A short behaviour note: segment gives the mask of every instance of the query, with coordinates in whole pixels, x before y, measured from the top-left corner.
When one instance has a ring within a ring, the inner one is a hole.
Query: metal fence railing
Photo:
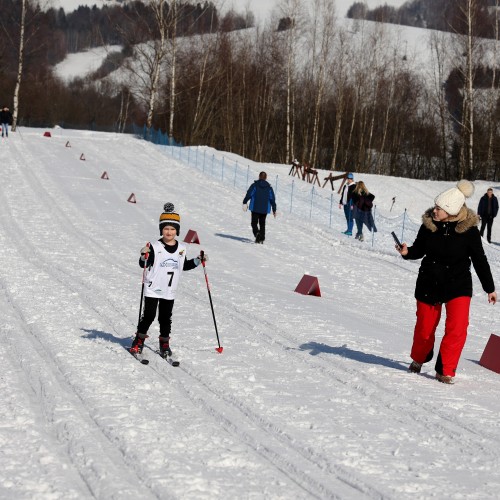
[[[303,220],[313,221],[326,229],[342,232],[346,227],[346,222],[343,210],[338,210],[339,195],[327,189],[320,188],[288,175],[283,177],[276,175],[274,179],[267,178],[273,187],[279,211],[299,216]],[[161,135],[156,131],[147,131],[139,129],[136,135],[155,144],[165,146],[162,150],[167,154],[228,186],[241,193],[245,192],[254,179],[258,178],[258,172],[251,169],[250,165],[245,165],[236,160],[232,160],[221,153],[217,155],[197,146],[184,147],[165,135]],[[378,231],[370,234],[371,243],[372,247],[394,245],[390,234],[393,230],[402,241],[413,241],[420,226],[420,222],[412,221],[406,211],[397,215],[386,213],[374,206],[372,212]]]

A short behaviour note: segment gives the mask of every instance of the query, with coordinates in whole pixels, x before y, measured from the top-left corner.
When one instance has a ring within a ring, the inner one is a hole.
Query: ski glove
[[[207,262],[208,260],[208,256],[205,252],[202,259],[201,255],[197,256],[194,260],[194,261],[197,267],[203,260],[203,262]]]
[[[146,246],[141,249],[141,259],[142,261],[146,261],[146,259],[145,255],[150,253],[150,247]]]
[[[242,206],[243,211],[245,211],[245,213],[248,209],[248,205],[244,203]]]

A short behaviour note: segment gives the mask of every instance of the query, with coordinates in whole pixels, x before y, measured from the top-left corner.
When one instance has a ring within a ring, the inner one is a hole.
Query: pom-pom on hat
[[[440,207],[450,215],[457,215],[465,203],[466,198],[471,197],[475,190],[473,183],[467,180],[463,179],[457,183],[456,187],[450,189],[443,192],[436,197],[434,201],[436,206]]]
[[[162,235],[162,231],[164,226],[171,226],[175,227],[177,235],[179,236],[180,230],[180,218],[179,214],[175,212],[175,206],[171,203],[165,203],[163,212],[159,218],[159,225],[160,235]]]

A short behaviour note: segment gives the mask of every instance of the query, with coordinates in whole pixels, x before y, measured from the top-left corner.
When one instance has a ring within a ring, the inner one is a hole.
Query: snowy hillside
[[[0,498],[10,499],[328,499],[498,498],[500,487],[500,376],[477,364],[491,333],[498,332],[499,305],[489,305],[476,277],[468,338],[453,387],[435,382],[432,362],[418,376],[407,372],[415,313],[413,290],[419,263],[405,262],[396,254],[388,235],[392,218],[407,208],[414,223],[440,190],[453,184],[362,176],[377,197],[380,214],[375,245],[344,237],[342,213],[335,205],[332,227],[309,220],[309,213],[291,213],[279,197],[278,218],[269,220],[265,245],[253,244],[248,215],[240,207],[245,191],[171,157],[160,147],[122,135],[56,130],[49,139],[41,130],[24,128],[1,141],[0,295],[0,390],[2,394],[0,437]],[[207,268],[223,352],[219,354],[202,268],[184,273],[174,309],[172,347],[182,364],[175,369],[156,355],[157,323],[152,327],[145,352],[151,363],[144,367],[127,353],[137,320],[141,286],[138,253],[144,243],[158,238],[158,218],[166,201],[173,202],[181,215],[181,240],[190,228],[198,233],[201,245],[190,244],[187,257],[195,257],[202,248],[209,256]],[[283,186],[290,182],[287,165],[260,165],[242,159],[253,176],[263,168]],[[322,297],[293,293],[305,272],[318,277]],[[500,281],[500,246],[493,244],[486,249],[497,285]],[[488,184],[479,182],[470,206],[474,207]],[[391,197],[397,196],[397,206],[390,212]],[[296,181],[297,191],[311,188]],[[493,240],[500,241],[498,221]],[[132,192],[138,203],[126,202]],[[105,170],[110,180],[100,179]]]

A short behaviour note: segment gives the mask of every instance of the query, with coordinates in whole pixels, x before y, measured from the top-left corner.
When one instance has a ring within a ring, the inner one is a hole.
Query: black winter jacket
[[[481,198],[478,207],[478,215],[482,218],[488,219],[489,217],[494,218],[498,215],[499,206],[497,196],[493,195],[490,202],[486,193]],[[488,204],[491,203],[491,213],[488,213]]]
[[[11,125],[12,123],[12,119],[13,117],[11,112],[10,111],[6,111],[2,109],[1,111],[0,109],[0,123],[3,124],[7,124]]]
[[[434,221],[432,217],[432,209],[427,209],[422,218],[423,223],[412,246],[408,248],[408,254],[402,258],[412,260],[423,258],[419,271],[415,291],[415,298],[420,301],[429,304],[445,303],[460,296],[472,296],[472,278],[470,268],[471,260],[484,290],[488,294],[496,291],[489,264],[485,255],[477,226],[479,217],[473,211],[464,206],[456,217],[447,222]]]
[[[364,212],[372,210],[373,204],[375,197],[376,196],[371,193],[366,194],[364,191],[360,193],[353,192],[351,196],[354,205],[360,210]]]

